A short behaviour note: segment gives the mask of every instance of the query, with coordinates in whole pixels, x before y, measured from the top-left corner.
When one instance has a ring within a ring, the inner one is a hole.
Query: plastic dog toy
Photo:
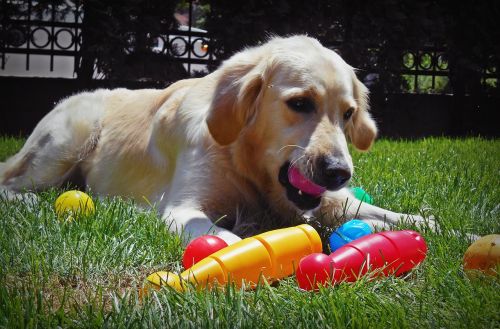
[[[204,235],[195,239],[188,244],[184,253],[182,262],[184,267],[186,270],[203,259],[207,257],[211,254],[228,246],[226,242],[220,238],[216,236],[210,235]]]
[[[479,270],[485,274],[494,276],[497,275],[500,268],[500,234],[491,234],[480,238],[469,246],[464,255],[464,259],[463,260],[465,273],[471,278],[476,277]]]
[[[56,214],[60,217],[67,214],[72,215],[89,215],[94,213],[95,209],[94,204],[90,196],[83,192],[75,190],[71,190],[61,194],[55,201],[55,208]]]
[[[365,190],[360,187],[354,187],[352,188],[351,189],[351,193],[352,192],[355,198],[363,202],[374,205],[374,203],[373,199]]]
[[[296,271],[299,261],[303,257],[312,253],[322,252],[322,243],[319,235],[311,226],[304,224],[299,226],[271,231],[242,240],[210,255],[179,275],[174,273],[159,271],[148,276],[146,284],[150,287],[158,289],[162,286],[168,285],[179,291],[185,291],[188,282],[200,289],[233,283],[238,287],[244,286],[255,287],[262,277],[269,281],[274,281],[291,275]]]
[[[317,255],[310,255],[301,260],[297,272],[297,282],[302,289],[309,290],[317,289],[318,285],[325,285],[343,282],[354,282],[369,271],[373,271],[373,275],[399,275],[409,271],[425,259],[427,251],[427,246],[423,238],[416,232],[409,230],[402,231],[390,231],[367,235],[343,246],[328,256],[329,262]],[[320,266],[315,261],[308,258],[318,259]]]
[[[357,239],[369,234],[374,233],[370,225],[358,219],[354,219],[345,223],[332,233],[329,239],[330,249],[332,253],[344,245]]]

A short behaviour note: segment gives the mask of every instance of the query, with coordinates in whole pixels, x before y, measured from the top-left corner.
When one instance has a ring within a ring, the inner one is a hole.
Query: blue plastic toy
[[[370,225],[358,219],[354,219],[345,223],[332,233],[329,239],[331,253],[348,243],[362,237],[373,233],[372,229]]]

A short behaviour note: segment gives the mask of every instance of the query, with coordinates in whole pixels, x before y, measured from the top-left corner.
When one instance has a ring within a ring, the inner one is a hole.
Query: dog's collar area
[[[297,207],[302,210],[310,210],[318,207],[321,201],[321,196],[315,196],[308,194],[293,186],[290,182],[288,176],[288,171],[290,166],[290,162],[286,162],[280,169],[278,178],[280,183],[285,187],[288,199]]]

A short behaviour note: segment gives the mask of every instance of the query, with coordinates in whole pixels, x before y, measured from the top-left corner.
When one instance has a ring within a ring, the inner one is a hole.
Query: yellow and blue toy
[[[157,289],[167,285],[179,291],[184,291],[189,284],[201,289],[222,286],[232,282],[238,287],[255,287],[262,278],[270,282],[292,275],[296,272],[300,259],[304,256],[322,251],[322,244],[319,234],[310,225],[304,224],[299,226],[271,231],[248,238],[222,249],[210,255],[179,275],[174,273],[162,271],[156,272],[148,276],[144,292],[147,292],[149,287]]]

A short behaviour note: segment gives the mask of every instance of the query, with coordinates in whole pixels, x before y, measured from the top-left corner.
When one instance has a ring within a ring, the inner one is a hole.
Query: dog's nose
[[[351,172],[348,166],[344,161],[332,156],[324,156],[318,158],[317,167],[318,178],[318,182],[329,190],[336,190],[343,186],[351,177]]]

